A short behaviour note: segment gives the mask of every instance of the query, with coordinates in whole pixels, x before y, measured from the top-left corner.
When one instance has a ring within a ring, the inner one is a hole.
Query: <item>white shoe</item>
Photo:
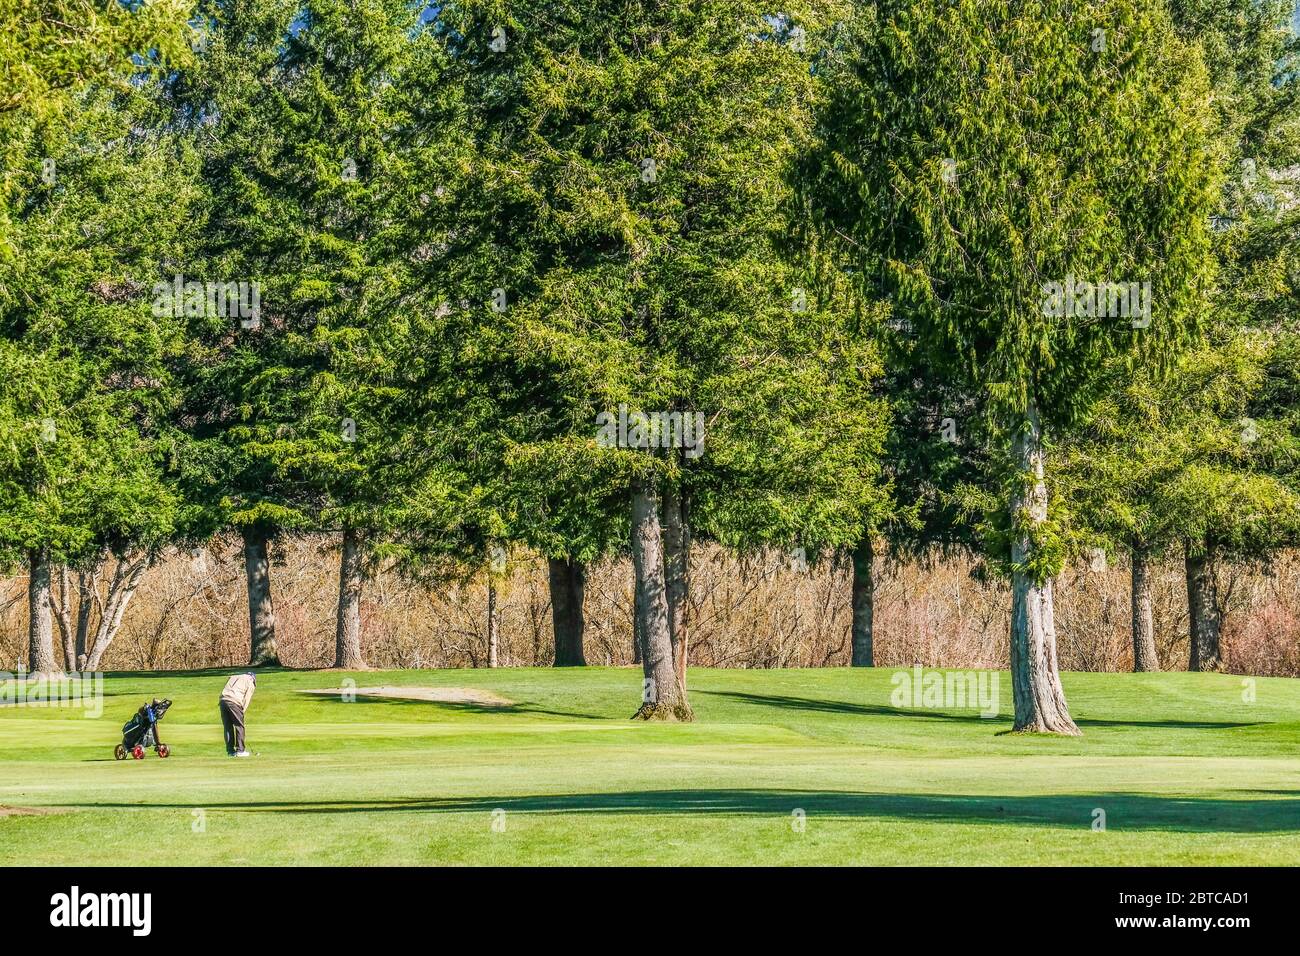
[[[235,752],[234,757],[250,757],[252,756],[251,752],[245,750]]]

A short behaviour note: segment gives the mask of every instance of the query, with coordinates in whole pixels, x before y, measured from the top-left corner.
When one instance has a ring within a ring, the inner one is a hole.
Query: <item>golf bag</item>
[[[145,703],[122,728],[122,742],[115,750],[116,759],[124,759],[129,753],[137,759],[142,759],[145,748],[154,748],[160,757],[168,756],[169,748],[160,741],[157,725],[171,705],[171,701],[167,699],[160,700],[156,698],[151,702]]]

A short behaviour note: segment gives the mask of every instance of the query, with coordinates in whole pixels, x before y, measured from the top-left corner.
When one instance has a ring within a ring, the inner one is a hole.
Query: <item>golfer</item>
[[[252,755],[245,748],[245,713],[255,691],[256,676],[251,672],[233,675],[223,689],[219,703],[228,756],[239,757],[248,757]]]

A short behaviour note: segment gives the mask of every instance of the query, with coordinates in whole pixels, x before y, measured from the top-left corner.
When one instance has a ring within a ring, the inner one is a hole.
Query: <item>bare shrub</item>
[[[850,564],[844,556],[827,554],[803,564],[778,551],[740,556],[707,544],[696,548],[691,559],[690,658],[698,666],[759,668],[846,666],[850,656]],[[199,552],[170,551],[146,571],[120,632],[103,659],[104,669],[189,669],[244,664],[248,654],[247,604],[240,548],[235,539],[220,539]],[[1006,668],[1009,590],[1001,579],[981,580],[971,557],[952,557],[904,562],[878,555],[876,571],[875,648],[877,665]],[[362,607],[362,650],[373,667],[478,667],[487,665],[487,577],[422,587],[384,571],[366,583]],[[1227,564],[1219,568],[1227,671],[1300,677],[1300,556],[1287,553],[1265,570]],[[278,542],[273,548],[272,578],[280,655],[289,667],[328,667],[333,661],[339,542],[321,537]],[[1129,568],[1123,563],[1101,570],[1072,566],[1056,578],[1057,633],[1063,669],[1120,672],[1131,669]],[[501,618],[500,661],[503,666],[547,666],[554,660],[546,561],[517,549],[496,585]],[[629,665],[633,660],[631,616],[632,578],[628,561],[613,561],[589,568],[586,586],[586,655],[590,664]],[[1182,562],[1172,558],[1154,568],[1153,593],[1157,645],[1163,668],[1186,667],[1186,598]],[[25,576],[0,580],[0,654],[7,669],[26,657]]]

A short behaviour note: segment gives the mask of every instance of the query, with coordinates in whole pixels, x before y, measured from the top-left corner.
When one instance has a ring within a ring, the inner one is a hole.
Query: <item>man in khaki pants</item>
[[[256,678],[252,671],[232,676],[223,689],[219,704],[228,756],[239,757],[248,757],[252,755],[245,749],[245,712],[254,694]]]

